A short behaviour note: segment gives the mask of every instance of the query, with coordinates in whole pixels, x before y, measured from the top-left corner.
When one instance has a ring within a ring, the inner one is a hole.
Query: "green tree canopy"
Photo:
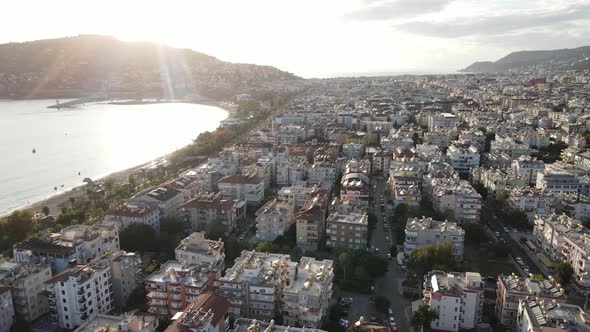
[[[133,252],[137,252],[156,251],[155,245],[157,244],[155,230],[151,226],[144,224],[134,223],[119,232],[120,246],[122,250]]]
[[[565,289],[570,285],[572,280],[574,276],[574,272],[575,272],[573,267],[569,262],[563,261],[556,266],[555,270],[557,274],[558,279],[563,288]]]
[[[425,332],[429,332],[432,330],[431,325],[432,321],[439,318],[439,312],[435,309],[431,309],[427,304],[421,304],[417,309],[412,315],[410,322],[413,327],[414,327],[415,331]]]

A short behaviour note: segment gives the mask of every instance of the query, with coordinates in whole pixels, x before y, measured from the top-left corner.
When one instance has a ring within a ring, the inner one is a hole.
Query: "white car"
[[[510,230],[506,227],[503,228],[504,232],[508,233],[509,231]]]
[[[388,313],[391,317],[393,314],[393,310],[390,308],[388,308]]]
[[[393,326],[397,325],[396,324],[395,320],[393,316],[389,316],[389,323]]]
[[[390,238],[387,236],[386,235],[385,240],[386,242],[390,242]]]

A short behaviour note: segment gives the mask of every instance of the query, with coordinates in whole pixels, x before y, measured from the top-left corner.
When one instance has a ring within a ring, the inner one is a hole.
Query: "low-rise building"
[[[528,278],[524,279],[514,273],[510,275],[500,275],[497,282],[496,311],[496,315],[499,319],[501,324],[508,327],[514,327],[517,323],[518,309],[519,301],[528,298],[533,298],[546,299],[551,302],[555,301],[560,303],[564,303],[568,299],[562,289],[558,289],[554,280],[537,280]]]
[[[433,320],[431,324],[432,329],[438,331],[454,331],[475,329],[482,319],[482,312],[484,301],[484,283],[480,274],[476,272],[467,272],[463,273],[455,272],[448,273],[441,271],[431,271],[424,278],[424,303],[433,309],[436,309],[439,313],[438,319]]]
[[[332,247],[340,247],[354,249],[366,249],[367,245],[368,223],[368,217],[366,213],[345,213],[333,212],[328,217],[326,223],[326,245]]]
[[[127,203],[108,210],[105,214],[104,221],[116,223],[121,230],[134,223],[142,224],[150,226],[159,233],[160,227],[160,211],[157,207],[143,204],[131,204]]]
[[[234,175],[232,176],[227,176],[219,180],[218,184],[220,192],[222,192],[225,199],[233,200],[246,201],[247,204],[252,205],[258,205],[264,198],[264,181],[256,175]]]
[[[256,239],[263,241],[272,241],[278,237],[284,235],[287,230],[294,224],[293,213],[293,206],[287,202],[280,201],[277,199],[273,199],[268,202],[256,212]]]
[[[0,286],[0,332],[11,332],[11,328],[13,324],[14,320],[14,307],[10,287],[4,286]]]
[[[463,256],[465,231],[454,222],[442,221],[437,221],[430,218],[421,217],[423,218],[412,218],[407,221],[405,230],[404,251],[405,255],[409,256],[414,249],[420,248],[429,245],[435,245],[445,243],[450,243],[452,247],[452,253],[455,259],[462,260]]]
[[[534,298],[519,299],[516,328],[516,332],[554,332],[565,331],[590,332],[590,315],[586,313],[583,309],[576,305],[561,303],[556,303],[542,299],[538,300]]]
[[[175,248],[175,259],[181,263],[189,265],[210,265],[217,268],[221,272],[224,268],[225,252],[224,243],[221,239],[217,240],[210,240],[206,239],[203,232],[194,232],[187,237],[180,241],[179,245]]]
[[[180,315],[172,319],[172,324],[164,332],[179,332],[192,331],[215,332],[226,332],[230,327],[228,314],[230,303],[224,298],[214,293],[206,293],[198,296],[195,301],[188,305]]]
[[[221,271],[207,264],[201,265],[190,265],[181,263],[177,261],[168,261],[160,266],[159,270],[154,272],[144,280],[145,288],[147,293],[148,305],[148,312],[161,316],[162,318],[169,319],[178,313],[181,312],[200,295],[212,290],[215,283],[219,278]]]
[[[57,274],[65,270],[73,259],[78,263],[83,264],[88,263],[102,253],[108,250],[117,251],[120,249],[118,228],[114,225],[107,225],[91,226],[79,224],[66,227],[59,232],[46,236],[34,236],[14,245],[13,250],[14,258],[16,262],[28,261],[34,263],[46,262],[50,265],[53,274]]]
[[[15,304],[14,309],[17,318],[21,320],[30,322],[47,313],[49,309],[47,296],[43,292],[45,286],[44,282],[52,278],[50,266],[42,263],[37,264],[26,262],[16,262],[6,260],[0,263],[0,287],[4,286],[11,287],[12,293],[12,300]]]

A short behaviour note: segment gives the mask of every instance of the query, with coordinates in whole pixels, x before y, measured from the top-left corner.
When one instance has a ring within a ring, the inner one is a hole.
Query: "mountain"
[[[257,86],[279,81],[299,79],[295,75],[269,66],[230,63],[219,60],[211,56],[188,49],[175,48],[149,42],[122,42],[111,36],[88,35],[18,43],[0,44],[0,97],[17,97],[21,98],[36,97],[77,97],[103,95],[119,97],[166,97],[173,98],[224,93],[238,93]]]
[[[461,72],[494,72],[517,71],[522,71],[541,68],[554,69],[575,69],[577,70],[590,69],[590,64],[588,60],[590,56],[590,45],[572,49],[545,50],[535,51],[525,51],[513,52],[494,62],[488,61],[476,62],[463,69],[459,70]]]

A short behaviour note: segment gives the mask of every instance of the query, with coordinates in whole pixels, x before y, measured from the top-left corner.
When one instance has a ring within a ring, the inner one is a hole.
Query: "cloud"
[[[590,22],[590,4],[578,4],[557,10],[541,12],[527,12],[511,14],[490,16],[483,16],[472,18],[457,18],[453,20],[444,22],[413,21],[396,25],[395,28],[399,30],[415,34],[434,37],[453,38],[471,36],[502,35],[532,29],[563,28],[563,25],[584,20]]]
[[[404,18],[410,18],[418,15],[442,11],[447,5],[455,0],[384,0],[380,1],[372,0],[365,0],[367,6],[361,9],[351,12],[346,15],[347,18],[361,21],[382,20],[386,20]]]

